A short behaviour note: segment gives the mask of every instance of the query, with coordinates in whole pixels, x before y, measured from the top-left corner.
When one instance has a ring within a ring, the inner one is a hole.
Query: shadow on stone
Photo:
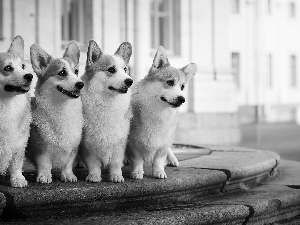
[[[300,185],[287,185],[287,187],[295,189],[300,189]]]

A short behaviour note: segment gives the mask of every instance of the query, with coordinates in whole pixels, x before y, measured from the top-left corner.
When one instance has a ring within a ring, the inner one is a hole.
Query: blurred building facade
[[[238,38],[230,38],[230,43],[233,74],[234,75],[238,86],[240,113],[242,122],[257,120],[272,122],[285,121],[289,121],[293,120],[299,123],[300,83],[299,77],[300,31],[299,27],[300,23],[300,2],[293,0],[260,0],[244,1],[232,0],[232,15],[229,33]]]
[[[21,34],[25,41],[25,57],[28,61],[30,44],[37,43],[54,56],[61,57],[69,40],[75,40],[79,43],[82,52],[80,73],[84,73],[84,68],[88,41],[93,38],[104,52],[112,54],[124,40],[133,44],[133,55],[130,61],[130,72],[136,82],[147,74],[158,46],[162,45],[167,49],[169,60],[172,66],[180,68],[191,62],[197,63],[199,70],[186,90],[187,101],[181,110],[179,127],[175,141],[193,144],[231,144],[240,141],[239,122],[251,122],[258,120],[276,121],[289,120],[297,120],[300,100],[300,81],[298,77],[300,50],[300,4],[293,0],[132,0],[0,0],[0,51],[6,51],[14,35]]]

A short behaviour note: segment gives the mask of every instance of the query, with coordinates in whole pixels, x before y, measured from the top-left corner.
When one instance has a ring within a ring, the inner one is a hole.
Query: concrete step
[[[103,213],[93,213],[56,218],[46,220],[44,219],[10,222],[10,224],[56,224],[59,220],[59,224],[122,224],[213,224],[273,224],[281,220],[283,225],[286,219],[294,218],[300,214],[300,192],[284,186],[276,187],[278,186],[271,184],[259,187],[254,189],[233,193],[229,193],[208,198],[194,199],[191,201],[186,201],[157,205],[150,205],[133,209],[127,209],[110,211]]]
[[[104,171],[103,182],[96,184],[87,183],[83,180],[87,173],[86,169],[77,169],[76,174],[80,182],[74,183],[62,183],[55,178],[52,184],[43,185],[35,183],[36,171],[26,171],[25,175],[29,181],[29,187],[24,189],[10,188],[7,178],[0,181],[0,193],[4,194],[6,203],[1,216],[2,221],[9,224],[25,224],[38,223],[42,224],[71,223],[77,224],[88,223],[94,224],[98,223],[116,224],[120,223],[131,224],[172,224],[266,224],[293,218],[300,214],[300,192],[299,188],[300,182],[297,173],[300,169],[300,163],[289,162],[279,166],[280,157],[273,152],[233,147],[208,146],[199,147],[176,145],[173,150],[180,160],[180,167],[176,168],[167,167],[166,171],[168,178],[164,180],[155,179],[151,177],[151,168],[147,167],[145,171],[145,179],[136,181],[129,178],[129,166],[124,166],[125,183],[117,184],[108,182],[107,171]],[[281,169],[285,177],[277,175]],[[54,178],[59,175],[54,171]]]

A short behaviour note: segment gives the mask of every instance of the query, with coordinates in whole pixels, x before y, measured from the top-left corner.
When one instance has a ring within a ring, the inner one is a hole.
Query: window
[[[294,2],[290,2],[289,5],[289,15],[291,18],[295,18],[296,16],[296,10],[295,3]]]
[[[4,20],[3,13],[3,0],[0,0],[0,40],[3,40],[3,36],[4,38],[3,33],[3,18]]]
[[[88,40],[92,38],[92,0],[62,0],[62,14],[61,18],[62,26],[62,40],[66,42],[71,40],[75,40],[84,46],[88,41]]]
[[[231,0],[232,6],[232,13],[237,14],[239,14],[240,10],[240,0]]]
[[[231,64],[232,72],[234,76],[237,86],[239,87],[240,86],[239,82],[240,84],[240,54],[236,52],[233,52],[231,55]]]
[[[290,83],[291,87],[297,87],[297,59],[296,55],[291,55],[290,58]]]
[[[180,0],[151,0],[151,45],[152,49],[157,49],[158,46],[161,45],[167,50],[176,55],[180,54],[181,45],[180,32],[181,32],[180,27]]]
[[[270,53],[267,57],[267,86],[270,88],[274,87],[273,86],[273,58],[271,54]]]
[[[272,1],[271,0],[267,0],[267,12],[270,16],[272,13]]]

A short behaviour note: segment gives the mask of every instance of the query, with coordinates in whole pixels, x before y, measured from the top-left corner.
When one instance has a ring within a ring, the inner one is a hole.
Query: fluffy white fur
[[[61,168],[60,180],[64,181],[76,182],[77,178],[73,173],[73,163],[78,151],[79,145],[81,140],[83,123],[82,106],[81,100],[79,96],[81,90],[76,87],[76,83],[83,84],[81,80],[75,73],[78,67],[79,57],[80,50],[76,42],[70,42],[62,59],[54,59],[37,45],[31,46],[31,59],[34,70],[38,77],[38,81],[35,93],[35,102],[32,114],[33,120],[27,153],[27,157],[34,163],[37,168],[37,182],[42,183],[51,183],[52,179],[51,168]],[[58,86],[72,93],[76,97],[71,97],[59,91]],[[65,71],[65,75],[62,77],[62,71]]]
[[[143,179],[143,163],[152,163],[152,172],[154,177],[161,178],[167,178],[164,168],[168,158],[175,167],[179,164],[171,149],[173,138],[177,123],[177,116],[178,112],[177,108],[184,102],[183,92],[182,90],[188,81],[195,73],[197,68],[195,64],[190,64],[180,70],[170,67],[165,50],[161,46],[157,52],[148,75],[134,86],[132,96],[132,101],[133,116],[128,143],[129,147],[127,152],[129,160],[132,165],[132,178],[137,179]]]
[[[25,150],[28,141],[31,116],[29,93],[28,93],[31,80],[25,81],[24,75],[29,73],[24,69],[23,58],[24,42],[21,36],[16,36],[13,41],[7,53],[0,53],[0,70],[1,68],[0,77],[0,174],[4,175],[9,168],[11,186],[16,187],[23,187],[27,186],[27,182],[22,174],[22,169]],[[9,85],[18,87],[19,91],[8,91],[4,89]],[[6,65],[10,65],[13,69],[11,72],[5,71]],[[30,73],[31,78],[32,80],[32,75]]]
[[[86,71],[82,78],[85,83],[82,94],[83,108],[85,123],[84,128],[81,154],[86,165],[87,165],[89,172],[86,180],[90,182],[101,182],[101,167],[109,166],[109,180],[115,182],[124,182],[121,169],[123,165],[124,155],[129,131],[131,114],[130,103],[130,97],[131,95],[129,87],[125,85],[124,80],[132,81],[130,77],[127,73],[127,67],[131,54],[131,45],[125,42],[120,46],[114,55],[104,55],[96,43],[92,39],[89,44],[89,48]],[[115,73],[110,73],[114,71],[110,68],[115,68]]]

